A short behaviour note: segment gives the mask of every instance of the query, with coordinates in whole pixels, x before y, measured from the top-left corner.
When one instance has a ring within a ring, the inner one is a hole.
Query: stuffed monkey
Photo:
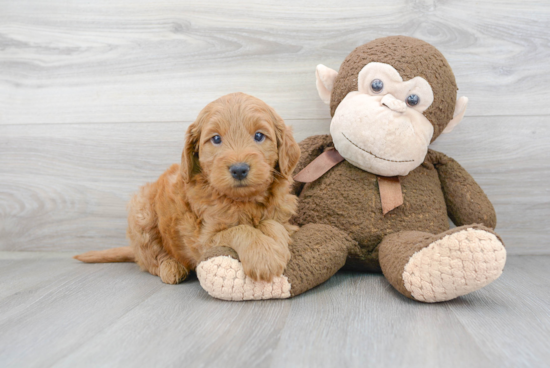
[[[382,272],[392,286],[406,297],[423,302],[439,302],[453,299],[484,287],[501,275],[506,259],[506,253],[502,240],[493,230],[496,225],[496,216],[492,205],[478,184],[454,159],[427,147],[442,133],[448,133],[459,123],[465,112],[468,98],[457,99],[457,88],[453,72],[444,56],[432,45],[411,37],[395,36],[375,40],[357,48],[345,59],[338,72],[319,64],[316,71],[318,92],[322,100],[330,106],[331,116],[330,135],[311,136],[300,143],[302,156],[295,171],[295,194],[299,196],[299,206],[293,222],[301,228],[292,236],[291,259],[283,275],[270,282],[254,281],[244,275],[236,253],[227,247],[212,249],[197,267],[197,274],[203,288],[213,297],[230,300],[286,298],[300,294],[327,280],[341,268],[365,272]],[[448,216],[457,227],[449,229]]]

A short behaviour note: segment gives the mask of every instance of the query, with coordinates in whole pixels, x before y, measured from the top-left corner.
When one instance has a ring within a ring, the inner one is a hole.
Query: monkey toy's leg
[[[382,270],[389,282],[402,294],[412,299],[423,302],[440,302],[450,300],[482,288],[498,278],[501,274],[506,260],[506,251],[500,238],[491,230],[481,225],[471,225],[458,227],[437,235],[414,231],[405,231],[388,235],[384,238],[379,247],[379,257]]]
[[[196,268],[197,275],[201,285],[211,296],[219,299],[240,301],[245,300],[273,299],[288,298],[302,293],[326,281],[338,271],[345,263],[350,249],[357,247],[357,243],[342,231],[328,225],[310,224],[303,227],[292,236],[291,253],[291,258],[282,277],[275,277],[272,282],[255,281],[244,274],[242,266],[235,251],[226,247],[218,247],[210,249],[204,256]]]

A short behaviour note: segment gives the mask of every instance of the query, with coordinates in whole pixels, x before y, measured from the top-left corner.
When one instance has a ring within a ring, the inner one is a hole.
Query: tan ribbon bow
[[[330,148],[317,157],[294,177],[294,180],[303,183],[309,183],[316,180],[331,169],[332,167],[345,160],[334,148]],[[403,204],[403,195],[399,177],[385,177],[377,176],[381,201],[383,215],[386,215],[387,213]]]

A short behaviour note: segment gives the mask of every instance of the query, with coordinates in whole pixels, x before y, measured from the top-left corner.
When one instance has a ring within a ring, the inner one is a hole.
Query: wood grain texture
[[[313,366],[504,367],[544,367],[550,360],[549,258],[550,250],[550,63],[550,6],[546,0],[476,0],[298,1],[178,1],[114,0],[80,1],[0,0],[0,367],[190,366],[263,367]],[[430,305],[411,302],[395,292],[381,275],[340,273],[316,289],[291,300],[241,303],[220,302],[209,297],[194,278],[179,286],[165,285],[133,264],[85,265],[69,258],[69,253],[125,245],[126,203],[139,186],[158,177],[171,164],[180,160],[185,129],[207,103],[226,93],[241,91],[257,96],[273,106],[294,129],[297,141],[314,134],[329,133],[329,108],[316,96],[314,70],[319,62],[336,69],[352,49],[375,38],[399,34],[419,37],[441,49],[456,73],[460,94],[470,98],[465,120],[451,134],[440,137],[433,147],[458,160],[483,187],[497,210],[498,228],[510,254],[539,254],[535,256],[510,256],[502,277],[487,288],[452,302]]]
[[[546,1],[405,0],[371,1],[353,0],[343,4],[337,1],[225,1],[125,0],[109,1],[20,0],[0,2],[0,124],[142,122],[192,121],[205,104],[226,93],[240,91],[252,94],[271,104],[287,119],[315,119],[328,117],[328,110],[317,97],[314,80],[315,65],[321,63],[336,69],[352,49],[373,39],[390,35],[402,34],[424,39],[439,48],[448,59],[456,74],[460,93],[470,97],[469,116],[550,114],[548,87],[550,83],[550,7]]]
[[[548,367],[550,363],[550,325],[546,323],[550,318],[550,279],[547,273],[549,257],[536,258],[525,256],[518,258],[512,258],[508,261],[504,271],[510,277],[503,277],[499,282],[499,287],[489,288],[483,293],[474,293],[465,298],[453,302],[450,307],[464,327],[491,360],[497,359],[507,363],[502,366],[517,367]],[[502,337],[495,339],[495,334]],[[518,343],[525,340],[526,344]]]
[[[280,367],[291,366],[333,367],[337,366],[354,367],[378,366],[397,367],[490,367],[490,361],[462,327],[447,305],[443,304],[421,306],[417,303],[406,299],[396,292],[383,277],[376,275],[339,274],[327,284],[293,300],[287,325],[275,352],[274,366]],[[452,348],[460,341],[461,349]]]
[[[83,267],[67,258],[57,260],[49,259],[34,266],[31,273],[32,277],[18,286],[18,292],[0,300],[0,358],[2,366],[49,366],[69,353],[142,302],[157,290],[159,281],[140,271],[136,264],[112,265],[93,265],[96,267]],[[2,285],[10,284],[24,275],[24,270],[15,271],[8,278],[3,278]],[[52,275],[52,270],[63,269],[62,274]]]
[[[394,290],[381,275],[340,273],[321,286],[296,298],[281,301],[225,302],[209,298],[195,278],[176,286],[162,284],[158,278],[142,272],[133,264],[84,265],[62,255],[38,253],[23,257],[11,257],[7,252],[0,252],[0,291],[9,285],[11,293],[0,293],[0,366],[35,367],[138,367],[216,366],[233,367],[335,367],[396,366],[423,367],[545,367],[550,359],[550,315],[548,290],[550,277],[549,256],[509,256],[503,276],[484,289],[450,302],[435,304],[424,304],[408,300]]]
[[[12,125],[0,126],[0,250],[79,250],[102,249],[125,245],[126,203],[139,186],[154,180],[173,163],[179,161],[183,145],[184,131],[189,123],[167,123],[102,124]],[[550,253],[550,192],[548,184],[550,180],[550,127],[546,117],[468,117],[450,134],[441,136],[432,147],[456,159],[474,176],[493,202],[498,216],[498,228],[511,254]],[[329,119],[309,121],[287,121],[295,130],[296,139],[300,140],[312,134],[328,133]]]

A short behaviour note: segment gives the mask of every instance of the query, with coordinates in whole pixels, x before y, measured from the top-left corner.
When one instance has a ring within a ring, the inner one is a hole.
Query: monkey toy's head
[[[402,36],[394,36],[375,40],[357,48],[347,57],[338,72],[318,64],[316,72],[318,93],[324,102],[330,104],[332,118],[330,130],[335,147],[344,158],[356,167],[381,176],[404,176],[423,163],[429,146],[440,134],[449,132],[460,122],[466,109],[467,97],[456,98],[457,87],[453,72],[445,58],[435,47],[418,39]]]

